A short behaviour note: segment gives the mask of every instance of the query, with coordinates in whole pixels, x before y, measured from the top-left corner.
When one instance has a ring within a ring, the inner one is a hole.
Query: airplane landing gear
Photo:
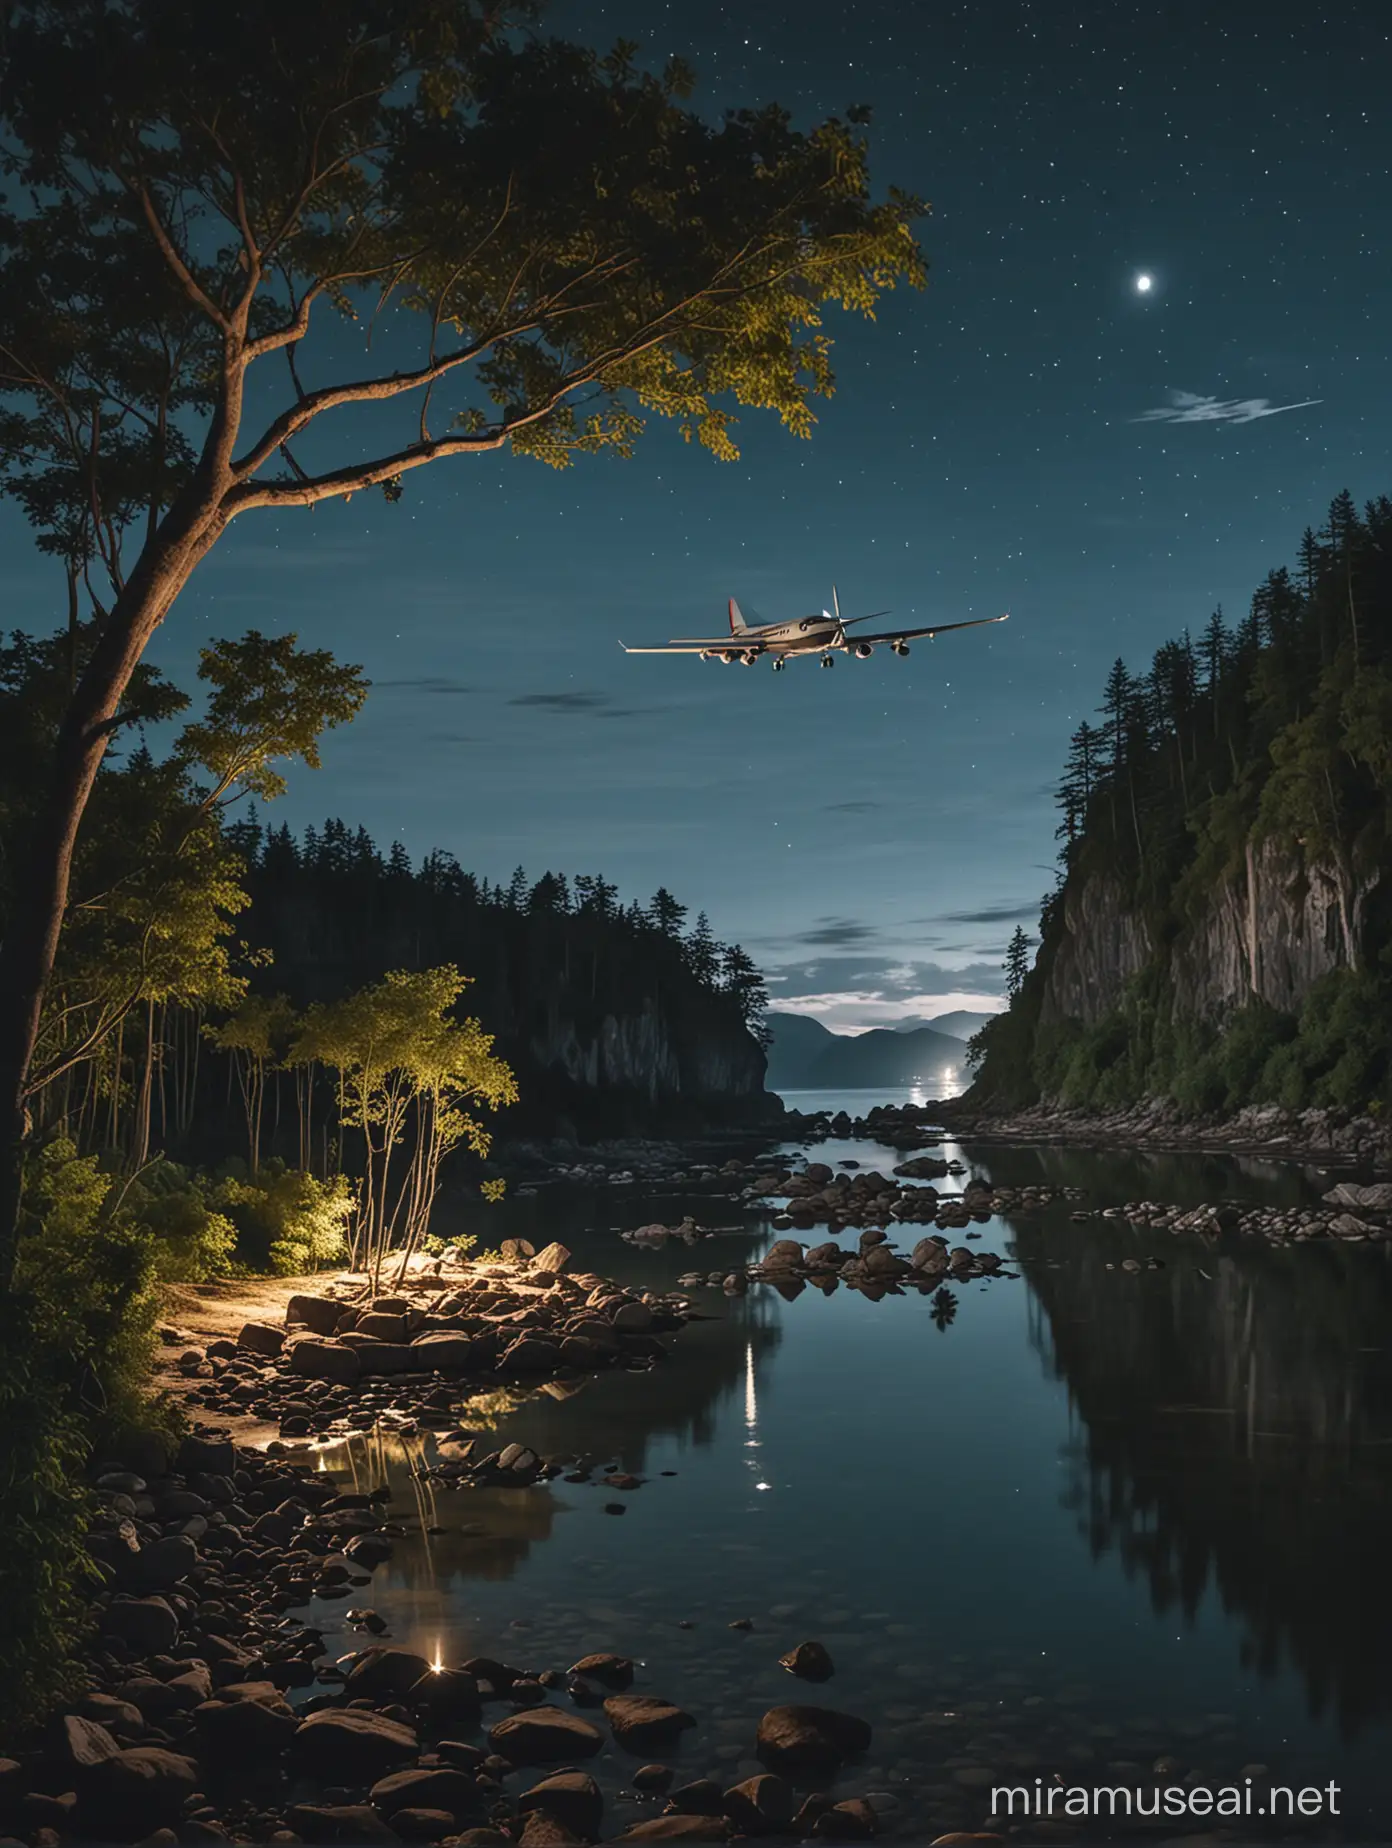
[[[786,660],[781,657],[775,657],[772,663],[772,668],[774,672],[780,672],[785,670],[786,666]]]
[[[831,654],[826,654],[821,657],[820,664],[822,668],[826,669],[834,667],[834,658]]]

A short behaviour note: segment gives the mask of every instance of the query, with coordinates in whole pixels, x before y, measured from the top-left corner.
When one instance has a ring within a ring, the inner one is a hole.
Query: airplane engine
[[[868,659],[873,653],[873,645],[866,642],[860,642],[854,648],[854,653],[857,659]]]
[[[897,641],[892,644],[894,653],[901,658],[907,656],[910,652],[909,644],[905,641]]]
[[[742,656],[743,664],[750,666],[756,665],[759,658],[758,652],[754,650],[750,650]]]
[[[698,658],[704,661],[709,660],[712,656],[712,651],[708,650],[701,650]]]
[[[720,658],[724,664],[732,664],[740,658],[739,652],[732,650],[726,650],[721,653]]]

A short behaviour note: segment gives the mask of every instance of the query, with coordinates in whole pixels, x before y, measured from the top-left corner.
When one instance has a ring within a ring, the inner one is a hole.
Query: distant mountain
[[[957,1010],[929,1019],[918,1018],[899,1023],[895,1030],[906,1031],[927,1025],[935,1031],[966,1041],[971,1039],[986,1023],[996,1017],[993,1013],[976,1012],[964,1010]]]
[[[778,1091],[785,1088],[809,1088],[813,1081],[805,1076],[820,1057],[839,1043],[840,1037],[809,1016],[770,1011],[766,1017],[766,1026],[774,1037],[767,1049],[768,1067],[765,1083],[767,1089]]]
[[[930,1089],[945,1070],[960,1068],[964,1052],[963,1041],[925,1026],[907,1032],[878,1028],[856,1036],[835,1034],[807,1017],[773,1013],[766,1018],[774,1037],[769,1049],[768,1088],[775,1090],[887,1087],[904,1086],[919,1082]]]

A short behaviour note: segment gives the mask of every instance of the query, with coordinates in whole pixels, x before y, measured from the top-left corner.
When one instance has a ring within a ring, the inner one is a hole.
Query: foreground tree
[[[113,723],[152,634],[235,517],[307,506],[377,486],[396,500],[407,472],[439,460],[511,448],[560,466],[582,451],[629,452],[648,412],[672,418],[717,456],[733,456],[732,407],[771,408],[795,434],[811,431],[813,399],[832,390],[825,305],[871,314],[882,291],[925,275],[911,226],[921,207],[903,193],[872,203],[859,113],[801,134],[778,107],[732,113],[717,128],[679,105],[689,80],[674,64],[660,78],[637,71],[630,46],[608,56],[516,33],[484,0],[243,0],[234,8],[191,7],[179,0],[15,0],[6,10],[0,113],[11,191],[0,232],[0,486],[17,498],[65,573],[73,623],[85,603],[100,635],[73,686],[51,756],[0,954],[0,1102],[9,1182],[0,1218],[13,1218],[28,1066],[64,913],[74,840]],[[389,363],[348,365],[334,316],[382,327]]]

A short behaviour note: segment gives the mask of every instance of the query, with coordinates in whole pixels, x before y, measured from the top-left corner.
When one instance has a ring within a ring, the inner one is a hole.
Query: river
[[[709,1319],[681,1332],[669,1363],[648,1375],[603,1375],[572,1396],[479,1402],[462,1421],[548,1453],[583,1454],[645,1478],[612,1516],[613,1490],[558,1480],[529,1489],[434,1491],[417,1476],[429,1439],[361,1439],[322,1452],[323,1467],[365,1488],[390,1480],[407,1533],[367,1594],[397,1641],[447,1663],[486,1652],[539,1670],[603,1648],[643,1662],[640,1684],[698,1715],[677,1761],[689,1775],[747,1776],[755,1721],[777,1701],[815,1699],[869,1719],[875,1744],[839,1788],[886,1792],[889,1833],[922,1839],[984,1820],[983,1782],[1136,1782],[1164,1754],[1194,1783],[1237,1783],[1261,1764],[1290,1786],[1339,1786],[1340,1821],[1305,1825],[1311,1836],[1392,1840],[1392,1574],[1392,1268],[1384,1246],[1224,1246],[1072,1215],[1061,1205],[982,1227],[982,1246],[1013,1255],[1019,1276],[873,1301],[854,1291],[696,1295]],[[683,1272],[751,1261],[777,1233],[736,1203],[618,1189],[542,1188],[466,1228],[564,1241],[584,1267],[645,1287],[673,1287]],[[1001,1185],[1042,1181],[1086,1188],[1098,1206],[1132,1199],[1304,1201],[1317,1189],[1312,1174],[1263,1162],[947,1144],[939,1151]],[[689,1248],[634,1249],[618,1230],[684,1213],[742,1228]],[[812,1692],[778,1668],[778,1655],[809,1637],[831,1650],[835,1679]],[[902,1155],[864,1142],[820,1144],[816,1159],[889,1169]],[[327,1604],[314,1617],[349,1650],[366,1640]],[[600,1758],[594,1769],[626,1817],[620,1792],[627,1762]],[[1127,1272],[1121,1260],[1153,1255],[1164,1268]],[[883,1098],[835,1098],[855,1111]]]

